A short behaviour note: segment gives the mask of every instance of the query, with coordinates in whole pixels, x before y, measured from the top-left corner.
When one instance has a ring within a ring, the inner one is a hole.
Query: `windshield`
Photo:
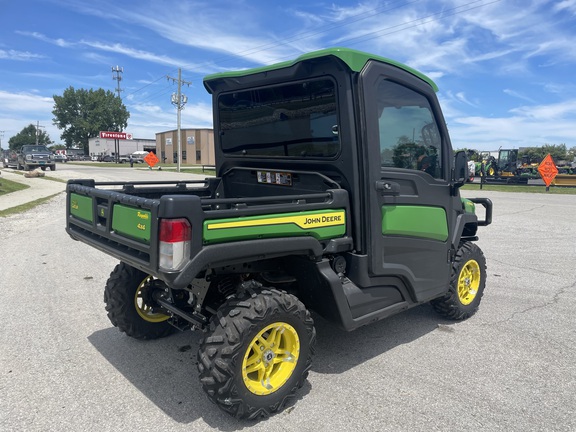
[[[45,146],[41,145],[27,145],[22,148],[22,151],[33,153],[40,153],[38,152],[46,153],[50,153],[50,151]]]
[[[311,158],[332,157],[338,153],[340,146],[338,132],[336,94],[334,81],[327,79],[319,79],[302,82],[224,94],[218,98],[220,139],[223,152],[228,154],[273,157]]]

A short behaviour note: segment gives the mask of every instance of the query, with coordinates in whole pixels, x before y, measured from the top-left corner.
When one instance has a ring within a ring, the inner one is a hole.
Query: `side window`
[[[378,87],[378,117],[381,163],[385,167],[394,167],[424,171],[435,178],[440,178],[442,174],[442,154],[441,137],[430,105],[426,97],[412,90],[394,82],[382,79]]]

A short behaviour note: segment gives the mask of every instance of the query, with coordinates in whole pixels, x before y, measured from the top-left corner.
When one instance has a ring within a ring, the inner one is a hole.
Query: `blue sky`
[[[568,148],[576,147],[576,0],[419,0],[362,1],[210,0],[201,1],[173,0],[0,0],[0,131],[4,131],[2,147],[7,148],[8,139],[30,124],[39,123],[56,143],[61,143],[60,132],[52,123],[53,95],[61,95],[70,85],[75,88],[116,90],[117,82],[112,79],[112,66],[123,67],[121,96],[131,115],[127,130],[137,138],[155,138],[155,133],[176,128],[176,110],[169,100],[176,87],[166,76],[175,76],[182,67],[182,78],[193,83],[183,89],[189,100],[182,113],[182,128],[212,127],[211,101],[202,84],[202,77],[211,73],[255,67],[292,59],[308,51],[339,46],[370,52],[408,64],[435,79],[454,147],[492,150],[549,144],[566,144]]]

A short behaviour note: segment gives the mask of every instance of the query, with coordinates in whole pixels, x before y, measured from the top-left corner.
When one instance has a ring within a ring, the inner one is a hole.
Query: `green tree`
[[[8,142],[9,144],[9,149],[18,151],[23,145],[30,144],[36,144],[38,138],[38,143],[42,145],[49,145],[53,143],[50,139],[48,134],[42,130],[38,129],[32,124],[24,128],[17,134],[11,137]],[[36,136],[38,132],[38,136]]]
[[[519,154],[519,158],[523,157],[528,160],[532,163],[540,163],[547,154],[551,154],[551,155],[555,162],[568,159],[569,157],[569,153],[567,149],[565,144],[553,145],[555,144],[545,144],[544,146],[538,147],[532,147],[524,148]]]
[[[83,146],[85,153],[88,154],[88,140],[93,137],[97,137],[100,131],[121,131],[125,129],[130,115],[120,98],[112,92],[101,89],[95,90],[75,89],[71,86],[64,91],[62,96],[54,95],[53,124],[63,131],[61,137],[68,148],[74,146]]]

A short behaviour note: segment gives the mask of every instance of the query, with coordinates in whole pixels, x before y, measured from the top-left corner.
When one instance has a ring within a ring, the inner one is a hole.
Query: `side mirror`
[[[467,157],[465,151],[458,151],[454,157],[453,182],[453,188],[457,189],[464,185],[468,177],[468,164]]]

